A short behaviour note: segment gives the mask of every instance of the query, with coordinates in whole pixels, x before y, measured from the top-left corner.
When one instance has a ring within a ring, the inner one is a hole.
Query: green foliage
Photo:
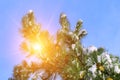
[[[48,32],[49,31],[42,30],[40,25],[35,21],[34,13],[31,10],[29,13],[22,17],[22,28],[20,31],[24,39],[23,43],[21,45],[21,49],[27,53],[27,55],[28,61],[23,60],[23,62],[19,64],[14,67],[13,74],[12,78],[9,78],[9,80],[56,80],[58,76],[63,80],[119,80],[120,76],[120,59],[111,55],[110,55],[106,52],[104,48],[93,49],[86,49],[82,46],[81,41],[81,39],[87,35],[87,34],[86,30],[82,29],[82,24],[83,24],[82,20],[79,20],[76,25],[75,28],[75,30],[71,30],[70,28],[70,24],[66,15],[63,12],[60,16],[60,20],[59,21],[62,28],[61,29],[57,31],[55,40]],[[42,50],[35,50],[33,46],[34,46],[34,43],[38,43],[39,44],[37,47],[37,48],[41,48],[40,47],[39,45],[43,45],[42,46]],[[31,57],[35,57],[35,59],[34,60],[29,62],[29,61]]]

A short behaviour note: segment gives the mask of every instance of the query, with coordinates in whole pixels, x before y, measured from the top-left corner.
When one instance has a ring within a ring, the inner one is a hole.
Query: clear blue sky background
[[[0,80],[6,80],[11,76],[13,68],[13,66],[21,62],[22,58],[23,55],[21,53],[19,49],[19,44],[20,44],[22,40],[21,36],[19,32],[19,28],[21,27],[21,19],[23,15],[27,13],[27,11],[31,9],[34,10],[38,22],[40,22],[42,24],[43,28],[47,29],[53,34],[55,33],[58,28],[60,28],[59,24],[58,23],[59,15],[61,12],[65,12],[68,16],[69,19],[71,23],[72,29],[74,29],[74,27],[78,19],[82,19],[84,22],[83,26],[88,32],[88,33],[87,37],[83,39],[83,45],[87,47],[87,46],[94,45],[97,47],[101,47],[100,46],[104,47],[111,53],[115,55],[120,56],[120,30],[120,0],[0,0]]]

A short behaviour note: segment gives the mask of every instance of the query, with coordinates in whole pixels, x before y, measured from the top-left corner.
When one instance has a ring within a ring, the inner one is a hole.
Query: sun
[[[39,50],[39,52],[42,51],[42,45],[39,43],[34,43],[33,46],[34,51],[38,52]]]

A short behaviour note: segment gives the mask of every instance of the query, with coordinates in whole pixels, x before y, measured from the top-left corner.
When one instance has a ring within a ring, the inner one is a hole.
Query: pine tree
[[[97,49],[96,47],[92,46],[88,48],[84,48],[84,46],[82,46],[81,40],[87,35],[87,31],[84,29],[82,29],[82,23],[83,25],[82,19],[78,21],[75,26],[75,30],[71,30],[70,27],[70,23],[66,15],[67,14],[62,13],[61,12],[59,21],[62,28],[57,31],[55,38],[51,35],[50,35],[48,31],[42,29],[41,25],[36,22],[33,11],[30,10],[22,19],[22,28],[20,29],[20,33],[21,33],[24,39],[24,40],[21,44],[21,50],[24,51],[25,55],[28,60],[24,60],[19,64],[15,66],[13,72],[13,76],[8,80],[58,80],[56,79],[63,80],[119,80],[120,76],[120,61],[119,57],[111,56],[113,55],[108,54],[104,48],[99,48]]]

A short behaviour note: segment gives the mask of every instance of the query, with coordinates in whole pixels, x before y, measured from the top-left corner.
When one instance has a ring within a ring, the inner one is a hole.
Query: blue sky
[[[71,26],[73,30],[75,25],[77,21],[77,20],[82,19],[84,22],[83,27],[88,31],[88,35],[82,40],[83,44],[83,45],[87,47],[91,45],[96,45],[94,46],[99,47],[101,46],[105,48],[111,53],[115,55],[120,56],[119,52],[120,50],[119,43],[120,45],[120,4],[119,6],[120,0],[0,0],[0,80],[7,80],[12,74],[13,66],[21,62],[23,54],[20,53],[22,53],[19,49],[19,44],[20,44],[22,40],[19,30],[21,27],[21,19],[23,15],[27,13],[27,11],[32,10],[30,9],[34,10],[37,21],[42,24],[42,27],[49,30],[51,34],[53,34],[60,28],[59,21],[59,14],[62,12],[66,13],[71,23]]]

